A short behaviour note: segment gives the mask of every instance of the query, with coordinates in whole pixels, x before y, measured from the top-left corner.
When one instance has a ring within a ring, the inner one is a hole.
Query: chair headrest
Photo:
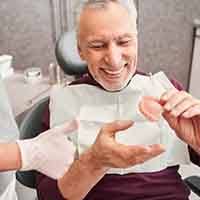
[[[77,46],[77,42],[76,35],[75,31],[71,31],[63,34],[61,36],[56,43],[55,53],[57,61],[59,65],[63,70],[66,74],[71,75],[81,75],[85,73],[87,73],[87,66],[86,62],[82,61],[78,53]]]

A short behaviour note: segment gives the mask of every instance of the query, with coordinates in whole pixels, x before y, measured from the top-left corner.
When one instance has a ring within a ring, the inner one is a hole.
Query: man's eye
[[[104,45],[92,45],[91,48],[96,49],[100,49],[104,47]]]
[[[125,40],[123,41],[119,41],[119,45],[125,46],[130,44],[131,42],[131,40]]]

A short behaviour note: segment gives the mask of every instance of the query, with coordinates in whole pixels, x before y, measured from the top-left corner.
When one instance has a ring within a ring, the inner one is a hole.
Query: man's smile
[[[105,76],[111,79],[115,78],[119,78],[122,74],[127,65],[127,63],[122,66],[122,67],[117,70],[113,70],[102,68],[101,69],[101,70]]]

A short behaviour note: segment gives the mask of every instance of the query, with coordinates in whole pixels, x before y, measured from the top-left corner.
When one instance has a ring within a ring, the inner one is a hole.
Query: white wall
[[[196,97],[200,99],[200,86],[199,88],[200,82],[200,21],[197,22],[197,27],[195,32],[194,47],[193,51],[191,71],[190,75],[189,92]]]

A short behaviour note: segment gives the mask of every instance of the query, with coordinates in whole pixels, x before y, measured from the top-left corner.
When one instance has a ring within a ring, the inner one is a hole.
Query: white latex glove
[[[74,159],[75,151],[75,147],[72,142],[68,141],[67,134],[77,129],[78,128],[78,124],[76,120],[74,120],[64,124],[48,130],[44,132],[36,137],[31,139],[22,140],[18,140],[17,142],[19,146],[21,154],[22,166],[21,170],[25,171],[26,170],[36,170],[54,179],[57,179],[63,176],[70,166]]]

